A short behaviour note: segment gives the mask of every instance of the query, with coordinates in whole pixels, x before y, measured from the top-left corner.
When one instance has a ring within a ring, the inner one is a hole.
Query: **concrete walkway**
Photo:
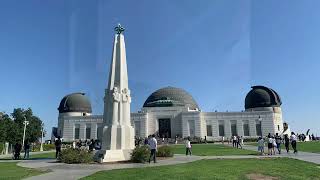
[[[77,179],[88,176],[96,172],[104,170],[120,169],[131,168],[135,168],[150,167],[159,166],[180,164],[187,163],[203,159],[237,159],[260,158],[264,158],[266,157],[248,155],[234,156],[194,156],[176,155],[172,158],[160,160],[156,163],[147,163],[143,164],[139,163],[126,163],[92,164],[72,164],[56,163],[55,160],[39,160],[21,161],[18,165],[23,167],[32,168],[43,170],[49,170],[53,172],[51,172],[40,175],[27,178],[27,180],[38,180],[42,179],[51,180],[55,180],[59,179],[70,180]]]
[[[158,160],[158,163],[148,163],[144,164],[136,163],[116,163],[94,164],[70,164],[58,163],[54,160],[26,160],[18,162],[18,166],[29,168],[33,168],[46,171],[51,171],[51,172],[27,178],[29,180],[38,180],[42,179],[51,180],[55,180],[59,179],[70,180],[77,179],[88,176],[96,172],[104,170],[120,169],[131,168],[138,168],[159,166],[180,164],[185,163],[193,162],[198,160],[207,159],[233,159],[256,158],[266,158],[287,157],[315,163],[320,164],[320,154],[303,152],[299,152],[298,154],[289,153],[288,155],[285,151],[282,155],[266,156],[243,155],[225,156],[194,156],[176,155],[172,158]],[[249,150],[257,151],[257,147],[249,145],[244,145],[243,148]]]

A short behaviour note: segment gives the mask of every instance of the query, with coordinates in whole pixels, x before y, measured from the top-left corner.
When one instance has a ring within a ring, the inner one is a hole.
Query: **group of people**
[[[22,150],[22,146],[21,143],[18,142],[14,145],[13,158],[14,159],[16,160],[21,158],[20,155]],[[31,146],[28,140],[27,139],[24,143],[23,147],[24,153],[24,159],[29,159],[29,154]]]
[[[262,156],[263,155],[266,153],[264,151],[265,143],[267,143],[268,151],[267,155],[275,155],[276,153],[276,149],[278,152],[278,154],[281,154],[281,144],[284,144],[286,149],[287,153],[289,153],[289,147],[291,142],[292,149],[294,150],[294,153],[297,153],[297,137],[294,132],[292,132],[290,138],[286,133],[282,138],[277,132],[275,135],[271,135],[270,132],[266,138],[266,139],[259,137],[258,142],[258,150]]]
[[[101,144],[99,140],[97,138],[96,140],[92,139],[90,140],[85,140],[81,141],[83,140],[74,141],[73,144],[73,148],[76,149],[86,149],[90,151],[99,150],[101,149]]]
[[[81,140],[75,141],[72,143],[72,147],[75,149],[85,149],[90,151],[99,150],[101,149],[101,145],[100,141],[96,139],[97,140],[92,139],[90,140]],[[61,138],[62,137],[58,136],[54,143],[55,144],[56,152],[56,157],[57,159],[60,155],[61,153],[62,143]]]
[[[233,147],[240,148],[242,149],[243,141],[243,140],[242,136],[234,135],[233,137],[232,135],[230,139],[232,142]]]

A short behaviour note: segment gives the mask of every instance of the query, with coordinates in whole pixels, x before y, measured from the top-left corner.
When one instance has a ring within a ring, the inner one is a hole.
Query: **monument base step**
[[[101,150],[98,152],[97,161],[101,163],[108,162],[126,161],[130,160],[131,156],[132,149],[122,149],[118,150]]]

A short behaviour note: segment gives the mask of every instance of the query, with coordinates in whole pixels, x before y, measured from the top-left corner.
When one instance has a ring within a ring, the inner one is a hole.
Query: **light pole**
[[[258,121],[260,122],[260,126],[261,136],[263,138],[262,125],[262,119],[260,115],[259,114]]]
[[[44,127],[44,123],[41,124],[42,128],[42,132],[41,139],[40,151],[43,151],[43,141]]]
[[[24,117],[25,121],[23,122],[24,126],[24,130],[23,137],[22,147],[24,147],[25,135],[26,127],[29,123],[30,122],[25,120],[27,119]]]

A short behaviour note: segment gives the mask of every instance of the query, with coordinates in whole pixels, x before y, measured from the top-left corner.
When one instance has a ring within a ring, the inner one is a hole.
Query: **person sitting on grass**
[[[185,143],[186,147],[186,156],[189,155],[191,156],[192,154],[191,148],[192,148],[191,144],[190,137],[188,137]]]
[[[265,144],[263,143],[265,143],[263,138],[261,137],[259,137],[258,142],[258,150],[260,153],[260,155],[264,155],[264,148]]]

